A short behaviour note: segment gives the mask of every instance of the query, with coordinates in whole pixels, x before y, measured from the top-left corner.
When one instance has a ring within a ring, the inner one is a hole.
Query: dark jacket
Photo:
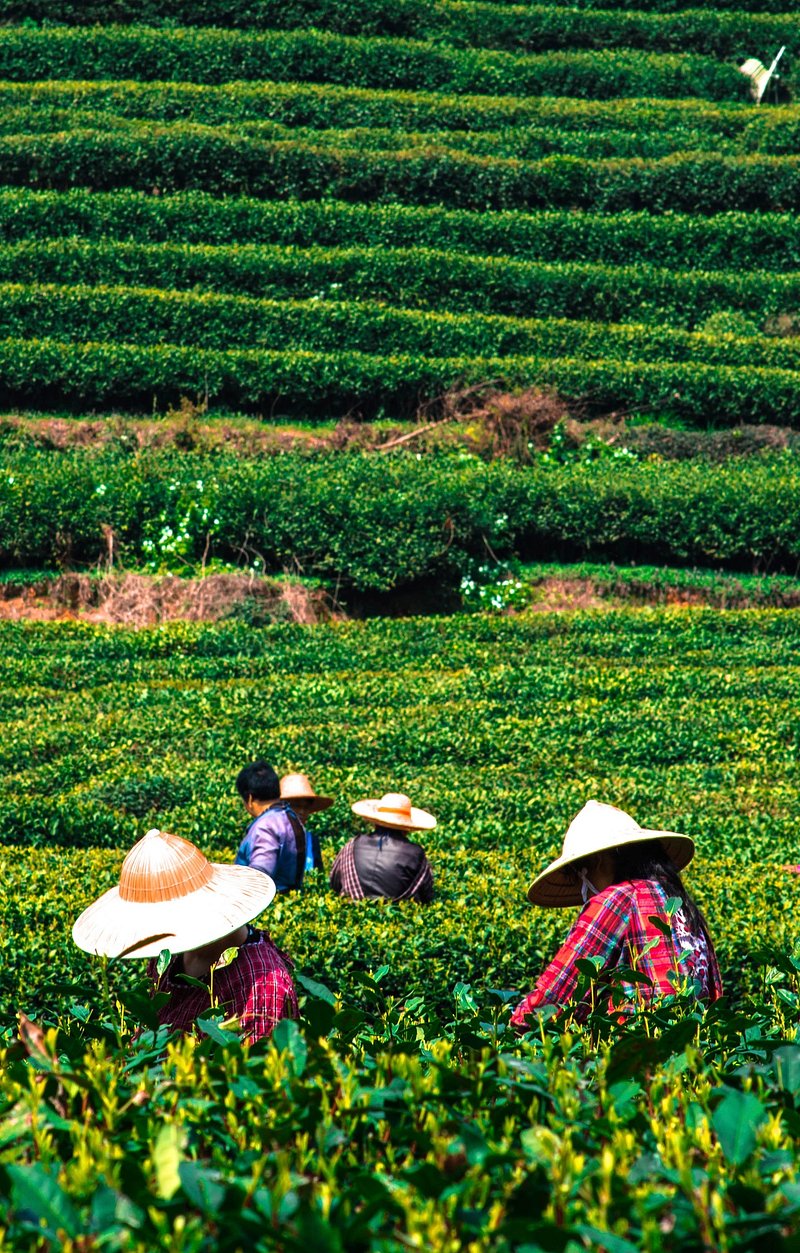
[[[399,898],[415,882],[427,861],[424,849],[411,841],[402,831],[377,828],[373,831],[355,837],[353,848],[356,869],[365,897]],[[433,899],[433,880],[428,876],[424,886],[413,898],[426,904]],[[342,890],[334,869],[331,874],[331,885],[337,892]]]

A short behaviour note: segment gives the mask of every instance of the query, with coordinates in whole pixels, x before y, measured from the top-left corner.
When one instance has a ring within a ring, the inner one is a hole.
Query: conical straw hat
[[[315,793],[307,776],[300,773],[284,775],[280,781],[280,798],[288,800],[302,800],[310,802],[309,809],[314,813],[328,808],[334,803],[331,797],[319,796]]]
[[[437,821],[430,813],[412,806],[408,796],[389,793],[378,799],[369,799],[353,803],[351,807],[353,812],[371,822],[381,826],[412,830],[421,830],[432,829],[437,825]]]
[[[276,885],[268,875],[248,867],[211,863],[193,843],[172,834],[153,829],[137,842],[124,859],[118,886],[109,890],[83,912],[73,926],[72,936],[75,943],[87,952],[112,957],[154,957],[166,948],[174,954],[201,947],[234,931],[266,909],[275,895]]]
[[[528,900],[535,904],[553,907],[573,906],[582,904],[580,885],[574,876],[574,867],[597,853],[629,843],[648,840],[661,841],[665,851],[680,872],[694,856],[694,842],[689,836],[667,831],[644,829],[628,814],[614,806],[590,800],[572,821],[565,836],[562,852],[535,880],[527,892]]]

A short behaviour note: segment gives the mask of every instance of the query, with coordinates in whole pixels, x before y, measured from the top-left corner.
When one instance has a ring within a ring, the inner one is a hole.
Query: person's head
[[[292,808],[304,825],[307,825],[309,819],[315,808],[312,801],[308,798],[294,798],[289,802]]]
[[[654,858],[664,865],[664,883],[673,873],[680,883],[679,872],[689,863],[694,853],[694,842],[689,836],[669,831],[643,828],[630,815],[612,805],[590,799],[571,822],[564,838],[562,853],[540,873],[528,890],[528,899],[534,904],[552,907],[578,906],[596,891],[627,878],[643,876],[636,871]]]
[[[659,839],[647,839],[626,843],[597,852],[581,863],[576,863],[569,869],[575,881],[587,897],[610,886],[631,880],[645,880],[659,883],[669,897],[679,897],[683,903],[683,914],[691,930],[697,932],[704,923],[702,915],[682,881],[679,870]]]
[[[249,814],[257,815],[280,798],[280,783],[276,772],[265,760],[259,759],[244,767],[236,777],[236,788]]]
[[[300,773],[291,773],[282,777],[280,781],[280,793],[281,799],[288,801],[292,809],[305,826],[312,814],[327,809],[334,803],[331,797],[319,796],[315,793],[308,777]]]

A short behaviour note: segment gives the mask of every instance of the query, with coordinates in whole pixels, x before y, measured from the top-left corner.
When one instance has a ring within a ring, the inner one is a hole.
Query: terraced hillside
[[[737,65],[749,54],[767,60],[785,42],[785,98],[798,19],[770,0],[748,7],[659,3],[637,13],[621,3],[520,5],[459,0],[331,0],[146,3],[132,11],[118,3],[8,2],[0,10],[0,333],[0,377],[7,402],[146,407],[189,395],[270,414],[409,412],[454,384],[489,380],[515,385],[549,384],[600,409],[622,407],[704,423],[800,420],[796,332],[800,323],[800,157],[800,105],[753,105]]]

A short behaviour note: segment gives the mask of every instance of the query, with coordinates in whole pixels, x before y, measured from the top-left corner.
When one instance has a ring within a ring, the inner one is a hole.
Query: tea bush
[[[2,0],[0,17],[5,21],[33,20],[81,25],[123,23],[178,23],[182,25],[267,29],[317,28],[342,34],[430,39],[459,45],[520,51],[616,47],[679,52],[690,50],[723,57],[740,55],[755,39],[777,44],[791,42],[796,30],[791,16],[782,13],[718,12],[694,6],[688,13],[613,12],[614,5],[564,11],[549,5],[481,3],[450,0],[433,4],[415,0],[392,4],[379,0],[357,4],[350,0],[296,0],[290,4],[260,0],[241,5],[225,0],[187,0],[165,6],[162,0],[147,0],[133,12],[116,0],[94,0],[77,6],[73,0]]]
[[[77,986],[57,1029],[24,1028],[24,1043],[5,1051],[0,1081],[7,1135],[0,1175],[9,1249],[30,1248],[33,1241],[72,1248],[99,1240],[110,1249],[263,1250],[390,1250],[407,1246],[452,1251],[466,1247],[489,1251],[599,1248],[618,1253],[660,1253],[666,1233],[686,1249],[792,1250],[799,1222],[796,1178],[798,1051],[789,1007],[797,1004],[797,965],[782,960],[747,1016],[718,1008],[707,1014],[678,1000],[611,1033],[598,1021],[599,1043],[582,1031],[555,1037],[547,1028],[520,1045],[507,1037],[506,1010],[461,983],[441,1018],[421,994],[399,1002],[382,991],[385,966],[363,980],[356,1004],[313,982],[305,999],[306,1024],[281,1024],[271,1044],[246,1051],[211,1018],[206,1040],[169,1043],[163,1031],[130,1035],[139,1013],[152,1018],[141,994],[99,995],[94,987]]]
[[[589,98],[647,95],[681,98],[690,95],[713,100],[743,100],[748,86],[735,67],[708,56],[642,53],[634,51],[557,52],[527,57],[504,52],[453,48],[425,41],[350,37],[318,31],[271,31],[262,34],[190,27],[171,29],[111,25],[86,28],[11,26],[0,29],[0,77],[11,80],[116,78],[123,63],[129,78],[150,81],[189,81],[213,83],[241,80],[317,81],[368,87],[523,95],[571,95]]]
[[[587,158],[560,154],[530,160],[454,151],[436,144],[414,144],[399,150],[366,150],[354,140],[337,146],[306,140],[260,138],[182,122],[165,126],[141,123],[109,130],[81,129],[0,136],[0,176],[5,184],[67,188],[80,187],[180,190],[192,189],[275,198],[319,199],[324,195],[344,200],[436,204],[474,210],[579,208],[612,212],[619,210],[717,214],[734,204],[743,211],[791,212],[800,202],[800,157],[754,153],[742,156],[706,151],[675,151],[650,157],[647,137],[641,139],[642,157]]]
[[[798,474],[792,454],[725,464],[602,459],[591,462],[540,462],[525,468],[496,462],[488,465],[465,453],[417,459],[415,455],[283,455],[252,460],[237,455],[99,452],[91,455],[80,449],[69,452],[5,452],[0,484],[0,566],[28,568],[103,561],[107,552],[107,527],[114,532],[118,561],[173,566],[173,537],[184,534],[180,568],[212,557],[269,573],[289,569],[327,580],[346,601],[351,591],[390,591],[427,580],[453,587],[477,558],[551,559],[558,555],[701,565],[765,571],[795,570],[798,557]]]
[[[795,215],[723,213],[708,217],[677,214],[655,215],[646,212],[606,214],[579,210],[483,213],[399,205],[363,205],[332,202],[271,202],[242,197],[220,199],[198,191],[156,197],[137,192],[52,192],[0,189],[0,222],[7,244],[80,236],[85,240],[151,244],[182,240],[187,244],[227,245],[232,238],[246,239],[249,245],[304,246],[312,238],[318,247],[420,248],[508,257],[518,261],[580,262],[629,266],[634,253],[639,263],[665,269],[719,271],[748,268],[754,255],[759,258],[761,285],[767,271],[778,273],[800,269],[800,226]],[[14,254],[15,271],[4,269],[5,277],[20,281],[27,273],[40,282],[58,281],[51,250],[44,250],[38,271],[26,264],[27,252]],[[105,283],[118,281],[105,254],[90,253],[86,257]],[[602,296],[622,319],[625,306],[613,303],[610,288]],[[179,271],[167,269],[169,287],[180,283]],[[758,298],[754,282],[746,290],[750,308]],[[633,277],[629,267],[622,276],[628,285]],[[80,283],[77,266],[72,277],[65,281]],[[655,282],[655,274],[647,272],[647,283]],[[786,291],[787,306],[794,297]]]
[[[606,265],[567,262],[551,264],[417,247],[390,249],[366,246],[301,248],[264,245],[214,245],[147,244],[70,239],[0,245],[0,280],[7,282],[83,284],[90,273],[96,284],[187,290],[196,288],[276,299],[381,300],[396,307],[437,309],[448,313],[469,312],[513,316],[583,317],[608,322],[632,321],[695,328],[717,312],[735,310],[761,320],[791,311],[800,297],[800,273],[673,270],[652,264]]]
[[[687,1249],[792,1250],[799,1224],[797,1152],[799,960],[792,956],[797,883],[779,867],[797,856],[797,612],[669,611],[392,621],[253,629],[181,625],[137,632],[78,624],[4,624],[0,630],[2,805],[0,979],[1,1184],[5,1247],[152,1249],[327,1249],[472,1248],[498,1253],[551,1249],[663,1250],[665,1235]],[[304,768],[337,802],[316,819],[326,858],[358,827],[349,800],[400,783],[441,821],[424,839],[435,867],[438,895],[431,907],[334,899],[315,875],[302,894],[277,901],[264,920],[295,958],[304,1017],[279,1027],[272,1042],[245,1050],[209,1015],[202,1039],[171,1043],[154,1025],[139,963],[101,964],[71,947],[72,917],[115,879],[124,850],[153,821],[199,841],[212,856],[230,861],[244,818],[232,781],[241,762],[263,751],[282,766]],[[590,794],[616,800],[643,821],[691,832],[699,848],[686,880],[706,912],[722,961],[729,999],[706,1010],[680,997],[617,1026],[596,1014],[586,1027],[549,1022],[520,1042],[508,1031],[508,1005],[539,971],[569,922],[563,912],[530,909],[523,894],[532,874],[558,849],[566,822]],[[35,1017],[14,1043],[16,1009]]]
[[[26,110],[32,120],[65,109],[75,116],[89,111],[114,117],[168,122],[182,120],[213,126],[267,120],[291,126],[327,129],[376,126],[401,130],[501,132],[510,140],[516,127],[541,128],[551,124],[560,131],[584,131],[589,128],[620,130],[627,126],[641,136],[657,128],[666,133],[701,133],[710,143],[721,140],[741,148],[751,137],[772,131],[778,122],[791,127],[798,110],[793,104],[756,115],[746,105],[693,99],[636,98],[603,100],[560,97],[469,95],[359,87],[326,83],[241,81],[217,85],[209,83],[48,79],[40,82],[0,82],[0,100],[5,114]]]
[[[386,303],[337,300],[277,301],[205,292],[73,284],[0,284],[0,338],[50,337],[66,341],[90,341],[99,324],[110,339],[143,345],[175,344],[224,351],[262,347],[270,351],[303,349],[317,352],[366,353],[376,356],[411,354],[432,357],[505,357],[509,372],[521,373],[514,358],[524,355],[662,363],[702,361],[705,366],[722,365],[794,370],[800,368],[800,348],[793,337],[764,337],[748,331],[745,316],[718,311],[719,331],[709,318],[700,334],[659,326],[619,325],[561,318],[519,318],[396,308]]]

